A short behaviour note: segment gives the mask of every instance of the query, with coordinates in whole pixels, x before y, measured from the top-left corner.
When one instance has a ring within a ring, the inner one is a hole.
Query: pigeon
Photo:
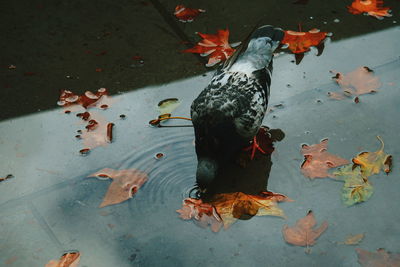
[[[206,191],[207,187],[217,178],[220,165],[233,159],[233,157],[250,145],[252,152],[252,158],[257,149],[263,152],[258,145],[255,137],[259,130],[267,109],[271,81],[273,53],[280,43],[284,36],[284,30],[269,25],[265,25],[255,29],[249,36],[246,41],[236,53],[217,69],[208,85],[191,104],[191,117],[195,134],[195,148],[198,161],[196,175],[196,182],[201,191]]]

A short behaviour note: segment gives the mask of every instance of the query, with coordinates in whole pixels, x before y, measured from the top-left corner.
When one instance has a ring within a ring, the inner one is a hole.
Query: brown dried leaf
[[[314,229],[315,224],[316,226],[316,221],[312,211],[309,211],[307,215],[297,221],[295,226],[291,227],[284,225],[282,231],[285,241],[291,244],[298,246],[311,246],[315,244],[317,238],[328,228],[328,224],[325,220],[320,227]]]
[[[377,252],[369,252],[369,251],[358,248],[355,249],[358,255],[358,261],[362,266],[367,267],[396,267],[400,266],[400,253],[392,254],[390,252],[386,252],[383,248],[377,249]]]
[[[100,204],[100,208],[110,205],[117,204],[127,200],[133,196],[138,190],[148,179],[147,174],[136,169],[115,170],[110,168],[106,168],[99,171],[88,176],[89,177],[96,177],[100,179],[105,179],[109,178],[113,180],[109,187],[107,192],[104,198],[102,203]]]

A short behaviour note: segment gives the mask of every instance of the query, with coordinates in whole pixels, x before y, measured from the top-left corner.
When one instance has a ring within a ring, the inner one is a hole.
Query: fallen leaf
[[[170,114],[180,105],[180,101],[176,98],[169,98],[163,100],[158,103],[158,109],[161,115],[166,114]]]
[[[70,252],[63,254],[59,260],[51,260],[44,266],[47,267],[78,267],[80,259],[80,253],[76,251],[77,252]]]
[[[361,170],[359,166],[353,166],[353,164],[348,164],[332,174],[337,178],[341,177],[340,178],[344,183],[342,190],[342,199],[344,204],[348,206],[354,205],[354,204],[367,201],[371,197],[374,192],[374,188],[372,186],[369,182],[367,178],[362,175]]]
[[[88,176],[89,177],[96,177],[100,179],[106,179],[110,178],[112,181],[104,198],[102,203],[100,204],[100,208],[110,205],[118,204],[131,198],[148,179],[147,174],[136,169],[115,170],[110,168],[106,168],[99,171]]]
[[[378,77],[374,75],[373,71],[369,68],[364,66],[365,67],[360,67],[351,72],[347,74],[343,74],[335,71],[330,71],[336,75],[332,78],[338,83],[342,90],[342,92],[328,92],[328,94],[331,98],[339,100],[351,96],[359,96],[364,94],[375,93],[381,85],[381,83]]]
[[[15,177],[11,174],[9,174],[4,177],[0,177],[0,182],[2,182],[9,179],[13,178]]]
[[[349,12],[353,14],[363,14],[361,13],[367,14],[374,17],[378,19],[382,19],[385,17],[390,17],[393,15],[389,13],[391,8],[387,7],[383,7],[383,0],[354,0],[351,5],[347,7]]]
[[[315,244],[316,240],[328,227],[328,222],[324,221],[319,228],[315,228],[316,222],[313,212],[309,211],[307,215],[296,222],[295,226],[291,227],[284,225],[282,230],[283,236],[286,242],[298,246],[312,246]]]
[[[75,94],[72,92],[68,90],[61,90],[61,95],[60,93],[59,101],[56,103],[60,106],[67,107],[76,104],[80,105],[86,109],[87,108],[96,105],[103,97],[108,95],[107,89],[105,88],[99,88],[96,93],[94,93],[90,91],[86,91],[84,94],[80,95]]]
[[[278,207],[277,203],[278,197],[276,194],[268,195],[253,195],[245,194],[241,192],[237,192],[233,193],[228,193],[216,194],[208,203],[215,207],[217,212],[223,221],[224,227],[226,230],[231,225],[238,219],[248,218],[254,216],[264,216],[268,215],[275,216],[285,217],[284,212]]]
[[[347,236],[345,241],[344,242],[340,242],[337,244],[352,245],[356,245],[360,243],[363,239],[365,236],[364,232],[359,234],[353,235],[349,235]]]
[[[213,232],[218,232],[223,225],[222,219],[218,214],[215,208],[211,204],[207,203],[203,203],[201,199],[189,198],[183,199],[182,209],[176,210],[180,215],[179,217],[184,220],[193,220],[199,227],[205,228],[209,226]]]
[[[358,261],[362,266],[367,267],[396,267],[400,266],[400,253],[393,254],[389,252],[387,252],[382,248],[377,249],[377,252],[369,252],[369,251],[358,248],[355,249],[358,255]]]
[[[197,17],[200,13],[204,13],[206,11],[202,9],[198,9],[188,8],[182,5],[177,5],[175,9],[175,10],[174,14],[177,19],[182,22],[192,22],[196,16]]]
[[[306,145],[303,145],[301,151],[304,157],[304,161],[301,166],[301,171],[303,175],[309,178],[319,178],[332,177],[332,175],[328,173],[328,169],[336,167],[350,163],[345,159],[341,158],[328,152],[327,153],[328,139],[323,139],[319,144],[315,144],[310,146]]]
[[[307,32],[295,31],[287,30],[281,43],[288,45],[288,49],[295,54],[296,58],[296,64],[299,64],[304,56],[304,53],[310,51],[310,47],[313,46],[317,47],[318,51],[317,56],[321,55],[324,47],[324,43],[323,42],[327,37],[331,35],[330,33],[326,32],[320,32],[320,30],[315,28]]]
[[[345,182],[342,191],[342,199],[345,205],[350,206],[359,203],[367,201],[371,197],[373,193],[373,188],[366,177],[362,175],[361,170],[359,166],[353,166],[352,164],[348,164],[332,174],[337,178],[340,177]]]
[[[235,51],[231,46],[228,41],[229,35],[229,30],[228,29],[224,30],[218,30],[216,34],[210,34],[196,33],[203,39],[199,42],[192,48],[181,51],[187,53],[197,53],[203,56],[208,56],[209,58],[208,62],[205,66],[209,67],[213,66],[229,58]]]
[[[361,167],[361,171],[364,176],[368,177],[374,174],[378,174],[382,168],[386,174],[391,173],[392,156],[384,152],[384,143],[380,136],[376,136],[381,143],[381,147],[378,151],[374,152],[363,152],[359,154],[353,159],[353,163]]]

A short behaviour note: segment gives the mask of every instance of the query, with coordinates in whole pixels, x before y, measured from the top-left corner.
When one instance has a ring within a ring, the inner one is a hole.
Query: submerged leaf
[[[360,243],[363,239],[365,236],[366,235],[362,233],[360,234],[353,235],[349,235],[345,238],[347,239],[343,242],[339,242],[338,244],[352,245],[356,245]]]
[[[384,144],[382,139],[378,135],[377,137],[381,143],[381,147],[378,151],[374,152],[363,152],[353,159],[353,163],[361,167],[361,171],[364,176],[368,177],[374,174],[378,174],[382,168],[386,174],[390,173],[391,171],[392,160],[392,156],[384,152]]]
[[[184,220],[188,220],[192,219],[199,226],[205,228],[209,225],[213,232],[217,232],[222,228],[223,224],[222,220],[212,205],[207,203],[203,203],[201,199],[190,198],[186,198],[183,202],[182,209],[176,210],[180,215],[179,217]]]
[[[179,21],[184,22],[192,22],[196,16],[197,17],[200,13],[202,13],[206,11],[202,9],[198,9],[188,8],[182,5],[177,5],[174,13],[175,17],[178,18]]]
[[[96,177],[100,179],[106,179],[110,178],[112,181],[104,198],[102,203],[100,204],[100,208],[110,205],[117,204],[127,200],[133,196],[138,190],[147,180],[147,174],[136,169],[116,170],[110,168],[106,168],[99,171],[88,176],[89,177]]]
[[[332,174],[336,177],[342,177],[341,179],[345,182],[342,191],[342,199],[345,205],[350,206],[358,203],[367,201],[373,194],[373,187],[369,182],[367,178],[362,175],[361,170],[359,166],[354,167],[351,163],[341,168],[337,171]]]
[[[355,96],[357,97],[364,94],[375,93],[381,85],[381,83],[378,77],[374,75],[373,71],[367,67],[360,67],[350,73],[344,74],[338,72],[330,71],[336,75],[332,78],[338,83],[342,90],[342,92],[328,92],[328,96],[334,99],[340,100],[350,96]]]
[[[282,231],[285,241],[291,244],[298,246],[311,246],[315,244],[316,240],[328,227],[328,222],[324,221],[319,228],[315,228],[316,222],[313,212],[309,211],[307,215],[297,221],[295,226],[291,227],[284,225]]]
[[[209,67],[213,66],[229,58],[235,51],[231,46],[228,41],[229,35],[229,30],[228,29],[224,30],[218,30],[216,35],[212,35],[214,34],[209,34],[197,33],[203,40],[197,43],[194,47],[189,49],[183,50],[183,52],[188,53],[197,53],[203,56],[208,56],[209,58],[208,62],[205,66]]]
[[[354,0],[351,5],[347,7],[349,12],[353,14],[360,14],[364,13],[374,17],[378,19],[382,19],[385,17],[389,17],[393,16],[389,13],[391,8],[387,7],[383,7],[383,0]]]
[[[393,267],[400,266],[400,253],[393,254],[389,252],[386,252],[383,248],[377,249],[377,252],[369,252],[369,251],[358,248],[355,249],[358,255],[358,261],[362,266],[367,267]]]
[[[61,256],[59,260],[52,260],[48,262],[45,266],[46,267],[76,267],[79,265],[80,257],[80,253],[76,251],[72,252],[68,252]]]
[[[304,55],[304,53],[310,51],[310,47],[314,46],[319,49],[318,55],[322,54],[323,46],[323,42],[330,34],[326,32],[320,32],[320,30],[315,28],[307,32],[286,31],[283,39],[280,43],[288,45],[288,49],[293,53],[297,55],[302,55],[296,58],[296,64],[299,64],[301,60]]]
[[[343,165],[349,163],[346,159],[341,158],[326,151],[328,144],[328,139],[324,139],[318,144],[310,145],[312,146],[304,145],[302,147],[301,152],[304,156],[305,159],[301,167],[302,174],[309,178],[319,178],[332,177],[328,172],[329,169]]]
[[[284,212],[277,206],[278,194],[257,195],[253,195],[245,194],[241,192],[236,192],[234,193],[226,193],[216,194],[211,201],[207,202],[214,206],[217,212],[222,219],[225,229],[229,228],[237,219],[249,218],[253,216],[265,216],[267,215],[285,217]]]

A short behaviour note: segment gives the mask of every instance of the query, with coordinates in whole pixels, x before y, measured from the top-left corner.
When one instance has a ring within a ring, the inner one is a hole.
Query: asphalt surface
[[[0,25],[1,38],[0,49],[0,101],[2,108],[0,121],[54,108],[61,89],[68,89],[78,93],[106,86],[113,95],[151,85],[162,84],[200,74],[210,70],[204,66],[205,60],[196,55],[181,53],[183,49],[193,46],[199,39],[194,32],[215,33],[217,29],[229,28],[231,34],[230,41],[235,42],[242,40],[257,23],[274,25],[290,30],[297,30],[299,23],[304,31],[315,27],[333,33],[332,41],[377,31],[397,25],[396,13],[400,10],[400,0],[386,0],[384,5],[392,8],[394,17],[379,20],[366,16],[350,14],[345,7],[352,2],[348,0],[322,1],[311,0],[306,4],[293,4],[294,0],[212,1],[175,1],[152,0],[146,1],[130,0],[112,1],[108,0],[90,1],[79,0],[71,1],[50,0],[30,1],[15,0],[17,1],[1,1],[0,10],[2,21]],[[207,10],[191,23],[180,23],[173,15],[176,4],[181,4],[194,8],[201,8]],[[16,69],[9,69],[9,65],[14,65]]]

